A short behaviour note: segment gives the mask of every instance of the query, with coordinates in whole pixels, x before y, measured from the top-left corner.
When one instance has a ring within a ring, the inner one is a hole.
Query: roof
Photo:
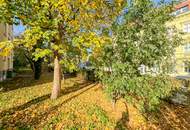
[[[175,8],[176,10],[186,6],[188,6],[189,10],[190,8],[190,0],[185,0],[187,1],[184,1],[175,6]]]

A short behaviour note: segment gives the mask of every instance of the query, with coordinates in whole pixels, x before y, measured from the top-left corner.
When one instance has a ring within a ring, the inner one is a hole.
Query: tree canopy
[[[51,98],[55,98],[59,95],[60,87],[60,82],[61,76],[59,76],[61,72],[60,67],[60,62],[68,67],[74,67],[78,63],[80,59],[85,59],[87,56],[87,49],[89,48],[93,49],[94,48],[100,47],[100,45],[104,43],[104,37],[100,35],[97,35],[96,31],[106,26],[109,27],[123,8],[125,4],[125,0],[96,0],[94,1],[88,0],[28,0],[30,1],[23,0],[0,0],[0,17],[1,21],[7,23],[12,24],[16,24],[20,21],[26,26],[26,30],[23,35],[23,39],[18,41],[12,42],[2,42],[0,46],[6,54],[16,45],[21,44],[30,49],[32,49],[38,42],[36,41],[43,39],[43,44],[48,47],[43,49],[39,48],[36,48],[34,54],[36,59],[44,57],[47,55],[51,55],[54,59],[54,88],[57,88],[57,90],[53,89],[57,94]]]
[[[168,34],[168,28],[165,24],[171,20],[172,20],[171,11],[172,13],[172,6],[165,3],[161,3],[156,6],[151,0],[134,0],[129,3],[127,8],[128,10],[124,17],[124,22],[120,25],[114,23],[112,30],[112,42],[104,47],[102,53],[97,56],[99,60],[98,64],[99,68],[98,73],[101,78],[100,78],[106,87],[108,93],[112,99],[116,100],[120,98],[125,98],[127,102],[131,103],[138,108],[143,112],[146,110],[152,110],[155,106],[159,104],[161,98],[166,97],[173,88],[173,85],[168,75],[169,72],[165,69],[168,65],[168,63],[172,58],[176,47],[181,44],[181,39],[178,33],[174,31],[171,37]],[[140,68],[143,64],[148,70],[145,75],[141,73]],[[153,71],[153,69],[157,69],[157,72]]]

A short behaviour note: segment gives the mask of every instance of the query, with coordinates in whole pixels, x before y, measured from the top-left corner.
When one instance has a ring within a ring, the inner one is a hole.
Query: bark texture
[[[59,97],[60,96],[61,86],[61,69],[58,56],[55,56],[54,63],[54,72],[53,87],[51,97],[51,99],[55,99]]]

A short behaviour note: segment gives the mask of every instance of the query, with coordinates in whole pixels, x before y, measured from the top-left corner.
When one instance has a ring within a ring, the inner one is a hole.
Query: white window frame
[[[182,7],[178,9],[174,12],[171,14],[175,15],[179,15],[183,13],[190,11],[189,10],[188,6],[183,6],[185,7]]]
[[[189,73],[190,73],[190,67],[187,62],[184,62],[184,72]]]
[[[184,23],[183,26],[183,31],[186,33],[190,33],[190,22],[186,23]]]
[[[183,13],[189,11],[189,10],[188,6],[185,6],[181,8],[181,12]]]
[[[184,52],[186,53],[190,53],[190,43],[188,43],[184,45]]]

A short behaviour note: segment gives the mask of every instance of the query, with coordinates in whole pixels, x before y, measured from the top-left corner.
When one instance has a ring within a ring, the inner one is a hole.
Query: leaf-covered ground
[[[125,106],[120,100],[116,105],[113,109],[113,105],[104,92],[99,84],[85,81],[82,77],[71,77],[66,79],[64,83],[62,80],[62,88],[61,97],[56,100],[49,100],[52,84],[52,74],[48,73],[42,76],[41,80],[37,81],[32,80],[31,73],[27,74],[27,73],[12,80],[0,83],[1,92],[0,93],[0,129],[45,129],[43,130],[56,129],[73,129],[71,130],[80,129],[91,129],[95,130],[110,129],[126,129],[127,125],[126,121],[121,117],[125,115]],[[190,107],[179,106],[166,103],[162,103],[160,110],[160,112],[154,113],[155,120],[149,121],[148,123],[143,121],[135,110],[131,107],[130,114],[133,124],[130,125],[140,129],[150,129],[173,130],[177,129],[182,130],[190,129]]]

